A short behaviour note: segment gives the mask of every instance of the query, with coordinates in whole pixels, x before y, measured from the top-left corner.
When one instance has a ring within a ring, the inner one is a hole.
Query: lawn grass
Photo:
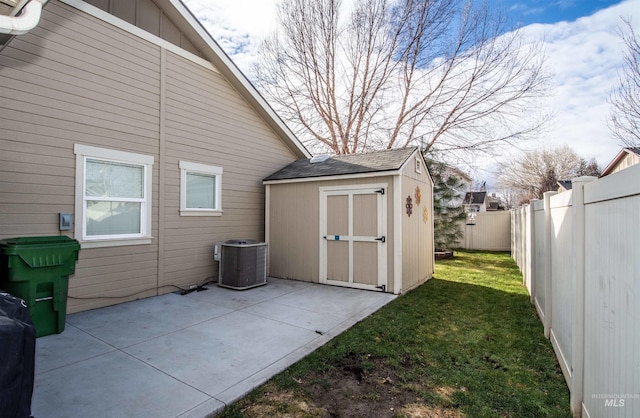
[[[425,284],[400,297],[277,376],[223,412],[222,417],[255,417],[278,416],[305,417],[356,416],[393,417],[570,417],[568,391],[554,354],[521,282],[521,274],[507,253],[455,252],[455,259],[437,261],[435,276]]]

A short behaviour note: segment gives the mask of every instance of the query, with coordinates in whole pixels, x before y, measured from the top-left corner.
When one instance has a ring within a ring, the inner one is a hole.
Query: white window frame
[[[422,164],[421,160],[419,156],[416,156],[415,161],[415,172],[419,174],[423,173],[422,172]]]
[[[223,168],[218,166],[209,165],[184,161],[179,161],[180,175],[180,216],[222,216],[223,212],[222,207],[222,182]],[[186,179],[188,173],[203,174],[213,176],[215,180],[215,196],[214,200],[215,206],[213,209],[205,208],[187,208],[187,194]]]
[[[76,158],[76,219],[74,233],[75,237],[80,243],[82,248],[90,248],[150,244],[152,239],[152,168],[154,161],[153,156],[102,148],[79,144],[74,144],[74,151]],[[85,176],[87,159],[107,161],[108,162],[138,165],[144,167],[143,188],[143,197],[141,201],[141,232],[137,234],[131,234],[96,236],[86,236],[86,204],[87,198],[85,194]]]

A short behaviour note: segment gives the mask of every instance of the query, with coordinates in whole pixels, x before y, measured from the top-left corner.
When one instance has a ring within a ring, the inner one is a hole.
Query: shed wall
[[[260,117],[212,67],[203,66],[65,4],[52,0],[45,7],[40,24],[32,32],[15,38],[0,54],[0,230],[0,238],[20,236],[58,235],[58,212],[75,212],[75,165],[74,144],[83,144],[153,156],[152,244],[148,245],[83,249],[70,285],[69,313],[108,305],[175,290],[169,284],[182,285],[200,283],[215,272],[212,249],[215,242],[233,238],[264,239],[264,192],[260,179],[296,158]],[[221,217],[179,217],[179,160],[222,166],[224,170],[222,205],[224,213]]]
[[[433,276],[434,268],[433,216],[433,185],[426,168],[423,164],[420,173],[416,172],[414,161],[409,161],[404,168],[402,174],[402,200],[401,204],[402,216],[402,287],[401,291],[405,292],[417,286]],[[406,200],[411,195],[413,207],[411,216],[407,215]],[[420,189],[420,201],[418,204],[417,193],[417,188]],[[427,213],[426,220],[423,213],[426,207]]]
[[[273,277],[286,278],[315,282],[319,282],[319,187],[388,183],[388,196],[393,196],[393,179],[389,176],[351,179],[324,181],[310,181],[270,185],[269,214],[269,275]],[[387,267],[388,287],[392,292],[393,278],[393,249],[395,244],[392,239],[387,239]],[[393,225],[391,214],[387,226],[387,238],[393,237]],[[393,199],[389,198],[387,202],[387,213],[393,214]]]

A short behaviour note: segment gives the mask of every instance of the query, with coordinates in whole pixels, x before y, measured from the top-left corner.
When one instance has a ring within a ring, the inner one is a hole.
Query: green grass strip
[[[570,417],[568,390],[549,341],[544,338],[543,329],[522,283],[522,277],[508,253],[457,251],[453,259],[438,261],[434,277],[423,285],[397,299],[277,376],[247,397],[224,411],[223,416],[228,417],[282,415],[305,417],[345,415],[339,409],[341,392],[351,406],[360,401],[364,412],[386,411],[372,416],[409,416],[407,405],[411,398],[412,408],[425,408],[442,416],[459,417]],[[341,389],[353,370],[357,371],[358,385],[369,390],[357,395]]]

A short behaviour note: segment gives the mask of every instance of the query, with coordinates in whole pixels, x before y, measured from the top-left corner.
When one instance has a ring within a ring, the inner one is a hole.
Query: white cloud
[[[225,51],[231,56],[234,61],[242,70],[246,71],[257,54],[261,42],[268,33],[275,29],[276,23],[276,6],[279,0],[183,0],[186,5],[201,22]]]
[[[633,23],[640,33],[640,0],[626,0],[617,5],[571,22],[561,22],[554,24],[534,24],[523,28],[525,34],[533,39],[545,41],[549,68],[554,74],[554,94],[549,100],[549,106],[556,111],[557,116],[549,131],[532,147],[569,145],[584,158],[596,158],[601,165],[607,164],[620,149],[620,145],[612,137],[606,125],[609,109],[606,100],[610,91],[616,86],[618,74],[623,62],[623,45],[617,32],[621,24],[621,17],[633,17]],[[260,42],[276,25],[275,15],[277,0],[183,0],[242,70],[246,71],[257,54]],[[492,176],[483,172],[479,178]],[[514,150],[505,150],[505,154],[512,154]]]
[[[620,146],[610,133],[606,123],[609,112],[607,100],[610,91],[617,85],[618,73],[623,64],[624,45],[618,34],[618,28],[622,25],[621,17],[636,16],[633,22],[636,27],[640,29],[640,0],[629,0],[617,5],[571,22],[542,25],[538,24],[524,28],[525,34],[535,39],[543,39],[548,57],[547,62],[549,67],[554,73],[554,94],[550,101],[550,106],[556,110],[557,116],[551,130],[541,139],[544,145],[551,147],[567,144],[585,158],[596,158],[601,165],[605,165],[619,152]]]

